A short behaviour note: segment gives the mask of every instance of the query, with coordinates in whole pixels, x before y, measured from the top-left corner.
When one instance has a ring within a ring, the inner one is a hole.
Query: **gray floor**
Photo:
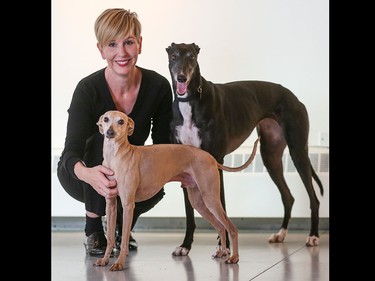
[[[139,245],[138,251],[129,253],[126,262],[126,270],[114,272],[109,271],[109,266],[101,267],[92,266],[97,258],[86,256],[83,245],[84,236],[83,232],[66,232],[52,231],[51,266],[51,280],[56,281],[162,281],[174,280],[201,281],[213,280],[217,281],[230,280],[236,281],[251,280],[261,281],[266,280],[276,281],[280,280],[297,281],[329,281],[329,231],[321,232],[319,247],[308,247],[304,245],[308,232],[290,232],[282,244],[268,244],[267,239],[271,233],[239,232],[239,246],[240,260],[238,264],[232,265],[225,264],[222,259],[212,259],[211,255],[216,249],[216,232],[196,232],[193,247],[188,257],[175,257],[171,255],[175,247],[180,244],[184,236],[184,232],[142,232],[138,231],[133,234]],[[110,264],[115,260],[111,257]]]

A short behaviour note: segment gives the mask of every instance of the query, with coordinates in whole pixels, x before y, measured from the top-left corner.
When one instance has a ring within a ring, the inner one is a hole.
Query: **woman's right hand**
[[[87,167],[81,162],[77,162],[74,167],[74,171],[77,177],[78,178],[92,186],[99,194],[107,198],[112,198],[118,195],[117,183],[115,179],[113,179],[114,172],[110,169],[102,165],[100,165],[93,167]]]

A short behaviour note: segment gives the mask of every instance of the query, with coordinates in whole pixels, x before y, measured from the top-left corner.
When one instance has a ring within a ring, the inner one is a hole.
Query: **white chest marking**
[[[196,126],[192,121],[192,112],[190,104],[187,102],[179,102],[179,108],[184,120],[182,125],[176,127],[176,138],[183,144],[188,145],[192,145],[199,148],[201,147],[201,140],[199,137],[199,130]]]

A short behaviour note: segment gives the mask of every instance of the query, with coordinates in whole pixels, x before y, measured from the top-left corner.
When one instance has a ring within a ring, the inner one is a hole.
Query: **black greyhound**
[[[224,163],[224,157],[239,147],[250,135],[255,127],[260,138],[260,151],[264,165],[267,169],[270,176],[280,191],[284,208],[284,217],[279,232],[270,236],[269,242],[283,242],[286,236],[294,199],[284,178],[282,160],[284,149],[288,146],[290,155],[307,191],[310,200],[311,218],[311,227],[309,235],[306,241],[306,246],[317,246],[319,241],[319,201],[314,190],[312,177],[319,186],[321,195],[323,195],[323,186],[312,166],[308,154],[308,145],[309,123],[307,111],[305,107],[291,91],[278,84],[261,81],[240,81],[222,84],[216,84],[206,80],[201,75],[199,65],[197,60],[200,49],[195,43],[189,44],[178,44],[172,43],[166,50],[168,54],[169,66],[174,93],[173,112],[173,119],[171,123],[171,135],[173,143],[190,144],[210,152],[219,163]],[[173,255],[188,255],[192,245],[194,232],[196,228],[193,209],[189,201],[185,188],[183,188],[186,214],[186,233],[183,243],[174,250]],[[221,200],[225,210],[225,204],[223,178],[223,174],[220,170],[221,188]]]

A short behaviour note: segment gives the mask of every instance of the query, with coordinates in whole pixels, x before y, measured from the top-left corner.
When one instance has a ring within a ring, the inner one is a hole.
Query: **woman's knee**
[[[59,181],[61,185],[68,194],[75,199],[81,202],[84,202],[84,188],[80,181],[75,179],[71,177],[65,168],[59,163],[57,169],[57,176]]]

